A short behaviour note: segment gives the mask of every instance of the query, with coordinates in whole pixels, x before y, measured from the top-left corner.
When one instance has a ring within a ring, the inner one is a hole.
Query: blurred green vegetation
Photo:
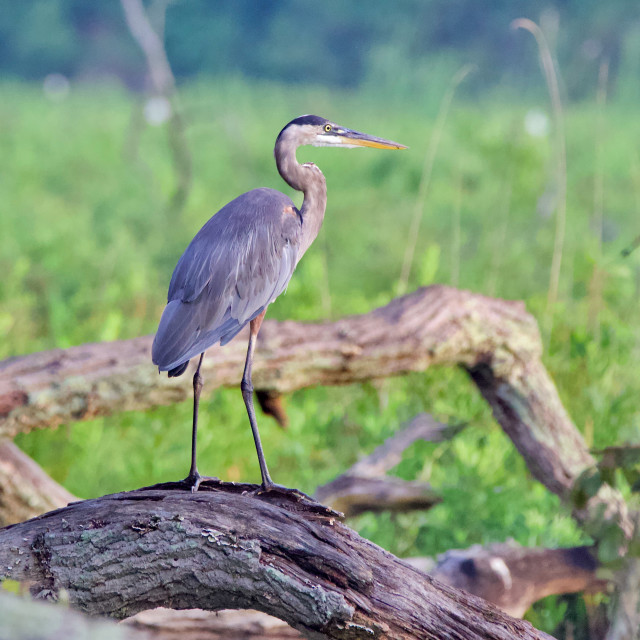
[[[424,96],[442,74],[447,78],[461,65],[472,62],[478,65],[478,71],[462,88],[471,95],[481,95],[489,88],[502,87],[516,93],[545,91],[536,82],[540,70],[533,41],[509,29],[512,20],[524,17],[540,22],[566,74],[565,90],[571,99],[587,98],[594,91],[600,59],[609,60],[613,92],[622,86],[630,98],[638,100],[640,8],[636,0],[528,0],[522,3],[511,0],[411,0],[348,2],[337,0],[309,3],[290,0],[144,0],[151,19],[165,38],[169,60],[178,80],[239,74],[248,78],[302,84],[313,82],[331,87],[356,88],[374,86],[409,96]],[[31,0],[6,3],[0,15],[0,74],[37,80],[52,72],[89,80],[118,77],[129,87],[143,88],[145,81],[141,55],[128,34],[119,0]]]
[[[269,310],[269,318],[308,320],[366,312],[394,298],[424,161],[437,109],[381,96],[372,89],[357,94],[320,87],[292,89],[278,84],[229,79],[185,86],[181,94],[194,168],[194,185],[186,207],[178,216],[165,207],[174,181],[165,128],[148,126],[134,135],[132,126],[142,102],[115,86],[74,86],[66,101],[49,102],[38,87],[19,83],[0,84],[0,239],[0,358],[86,342],[129,338],[155,331],[173,267],[196,230],[228,200],[253,187],[270,186],[292,194],[276,173],[271,150],[279,129],[300,113],[318,113],[348,126],[410,145],[403,153],[302,148],[298,159],[317,162],[327,177],[329,203],[323,231],[300,265],[287,291]],[[413,445],[396,471],[401,477],[427,480],[444,495],[444,503],[425,513],[360,517],[353,523],[364,535],[399,555],[435,555],[448,549],[513,538],[523,545],[573,545],[585,540],[556,499],[529,476],[518,453],[493,420],[489,410],[463,371],[442,368],[380,383],[299,391],[287,399],[290,428],[285,432],[269,419],[260,419],[267,458],[276,481],[311,492],[369,452],[420,410],[470,425],[450,443]],[[583,103],[567,111],[568,163],[568,226],[559,302],[554,315],[554,328],[544,360],[558,386],[563,402],[590,445],[598,448],[640,437],[640,314],[640,250],[623,259],[619,253],[640,233],[640,123],[631,107],[608,105],[600,126],[596,104]],[[454,106],[445,125],[426,202],[410,287],[451,282],[478,292],[524,301],[539,319],[545,307],[555,223],[548,210],[553,167],[550,138],[529,136],[522,125],[531,106],[486,99]],[[20,436],[16,442],[74,494],[89,497],[185,476],[188,465],[191,406],[187,403],[139,414],[130,413]],[[256,481],[260,478],[240,390],[221,390],[202,402],[198,453],[201,471],[230,480]],[[594,175],[600,170],[604,185],[603,248],[594,225]],[[565,603],[539,612],[535,622],[551,631]],[[595,148],[599,125],[601,169],[597,169]]]

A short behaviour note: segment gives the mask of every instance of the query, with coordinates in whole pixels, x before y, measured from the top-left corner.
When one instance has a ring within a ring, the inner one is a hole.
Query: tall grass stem
[[[416,204],[407,239],[401,272],[397,286],[397,295],[402,295],[406,292],[413,263],[419,231],[424,212],[424,206],[430,185],[435,159],[448,114],[456,89],[469,73],[474,70],[475,65],[465,65],[454,74],[445,93],[442,98],[426,154],[416,200]]]
[[[536,40],[552,106],[555,135],[555,153],[557,202],[555,235],[547,298],[547,303],[542,325],[546,343],[550,340],[553,327],[553,315],[558,296],[566,229],[567,172],[566,165],[566,141],[563,110],[558,79],[558,75],[551,51],[543,32],[534,21],[524,18],[514,20],[511,24],[512,28],[517,29],[521,28],[530,32]]]

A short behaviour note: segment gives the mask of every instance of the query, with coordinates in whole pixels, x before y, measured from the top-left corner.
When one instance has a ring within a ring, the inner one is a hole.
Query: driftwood
[[[417,440],[439,442],[453,437],[462,427],[442,424],[435,421],[432,416],[423,413],[416,416],[406,425],[368,456],[359,461],[344,473],[332,481],[317,488],[314,495],[320,502],[327,504],[344,513],[348,517],[367,511],[403,511],[419,509],[428,509],[441,501],[441,497],[428,483],[404,481],[398,478],[390,477],[384,475],[401,461],[403,452]]]
[[[0,526],[22,521],[50,510],[64,506],[77,499],[47,475],[37,463],[24,453],[13,443],[9,441],[0,441]]]
[[[313,638],[410,638],[521,639],[549,638],[523,621],[510,618],[482,600],[438,583],[349,530],[327,509],[277,494],[256,495],[254,485],[208,484],[195,495],[177,485],[166,485],[80,502],[20,524],[0,530],[0,576],[28,584],[32,594],[42,598],[54,598],[63,592],[72,605],[90,614],[121,618],[158,606],[215,610],[225,608],[252,608],[277,616]]]

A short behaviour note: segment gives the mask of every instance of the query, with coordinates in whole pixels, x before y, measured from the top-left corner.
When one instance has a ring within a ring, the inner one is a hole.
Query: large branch
[[[407,558],[405,562],[445,583],[487,600],[511,616],[520,617],[539,599],[548,595],[572,593],[583,591],[593,593],[605,590],[609,583],[597,577],[593,549],[588,547],[578,547],[558,549],[528,548],[510,542],[482,547],[478,545],[462,550],[451,550],[439,557],[437,563],[431,558]],[[159,608],[137,614],[126,622],[135,628],[151,631],[155,640],[221,640],[232,637],[280,640],[301,639],[300,634],[281,621],[260,612],[230,611],[215,613],[198,610],[176,611]]]
[[[312,324],[268,321],[262,326],[253,377],[256,388],[281,393],[316,385],[338,385],[422,371],[434,365],[460,365],[466,368],[493,410],[494,415],[519,450],[535,478],[572,506],[571,488],[580,474],[595,463],[581,436],[564,409],[554,385],[540,359],[542,348],[537,324],[521,302],[510,302],[438,285],[420,289],[368,314],[345,318],[333,323]],[[159,376],[150,362],[151,336],[126,341],[87,345],[11,359],[0,364],[0,435],[12,436],[18,432],[127,410],[142,410],[187,399],[192,389],[188,377],[174,378]],[[205,392],[223,386],[237,386],[241,376],[246,348],[245,333],[224,348],[213,347],[204,361]],[[573,511],[580,522],[594,529],[601,524],[603,503],[607,518],[619,525],[629,537],[632,528],[621,497],[606,488],[583,509]]]
[[[311,324],[265,320],[260,334],[253,375],[256,388],[283,393],[310,386],[346,384],[425,370],[434,365],[462,364],[469,368],[485,364],[517,390],[524,390],[521,377],[528,368],[538,379],[541,344],[536,323],[520,302],[508,302],[442,286],[431,286],[394,300],[386,306],[364,315],[348,317],[333,323]],[[187,399],[192,392],[189,377],[173,378],[158,375],[150,360],[151,335],[131,340],[83,345],[64,350],[60,349],[10,359],[0,364],[0,434],[8,436],[35,428],[47,427],[127,410],[142,410]],[[239,386],[246,350],[246,331],[227,346],[210,348],[203,364],[204,394],[222,386]],[[554,412],[559,402],[550,380],[545,376],[547,383],[543,390],[552,402]],[[562,424],[569,420],[561,409],[557,412]]]
[[[273,494],[254,496],[251,485],[214,485],[194,494],[171,484],[77,503],[37,518],[0,530],[0,576],[28,584],[33,595],[54,598],[63,591],[73,606],[91,614],[123,618],[143,610],[161,606],[183,609],[254,608],[276,616],[315,638],[432,638],[499,639],[504,640],[549,638],[525,622],[510,618],[480,599],[439,584],[348,529],[329,512]]]
[[[545,548],[528,548],[510,543],[501,543],[485,547],[478,545],[462,550],[450,550],[438,558],[437,566],[429,570],[430,575],[447,584],[484,598],[512,616],[521,617],[533,603],[549,595],[587,591],[593,593],[605,590],[609,584],[596,576],[598,566],[593,548],[583,547],[551,549]],[[417,568],[421,568],[417,558],[409,562]]]

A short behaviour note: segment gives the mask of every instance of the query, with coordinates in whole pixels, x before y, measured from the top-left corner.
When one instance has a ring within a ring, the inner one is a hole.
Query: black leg
[[[256,448],[261,473],[263,490],[267,490],[275,486],[268,471],[257,424],[253,402],[253,388],[251,376],[253,356],[256,340],[264,314],[264,312],[250,323],[250,336],[243,376],[241,383],[241,389],[249,419]]]
[[[191,464],[189,473],[185,481],[190,484],[192,492],[197,492],[202,478],[198,472],[197,467],[197,426],[200,394],[203,386],[203,380],[200,371],[204,355],[204,351],[200,357],[196,371],[193,378],[194,401],[193,410],[192,440],[191,455]]]

